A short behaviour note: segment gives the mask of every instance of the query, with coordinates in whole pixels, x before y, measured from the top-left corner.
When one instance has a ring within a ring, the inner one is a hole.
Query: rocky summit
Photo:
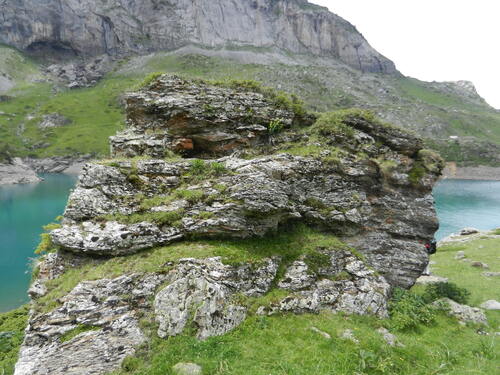
[[[0,41],[35,55],[69,58],[82,57],[87,58],[101,55],[118,56],[165,50],[172,50],[189,45],[213,48],[224,48],[245,47],[281,50],[337,59],[348,65],[363,71],[382,73],[396,73],[393,63],[373,49],[359,32],[348,22],[324,8],[301,0],[172,0],[168,1],[146,0],[138,2],[113,0],[105,1],[48,0],[41,3],[37,0],[2,1],[1,7]]]
[[[437,154],[423,149],[421,139],[376,119],[369,113],[355,110],[313,115],[306,112],[298,99],[279,94],[248,81],[208,83],[164,75],[148,81],[142,89],[127,96],[127,129],[111,138],[113,159],[87,163],[70,197],[61,224],[52,226],[38,250],[47,251],[38,265],[37,277],[29,291],[34,302],[15,374],[83,374],[105,374],[119,368],[125,358],[134,354],[138,346],[152,339],[144,328],[154,326],[153,335],[160,339],[190,332],[201,340],[230,332],[252,314],[339,312],[387,316],[387,304],[392,286],[411,287],[429,261],[423,242],[430,241],[438,227],[431,192],[444,164]]]

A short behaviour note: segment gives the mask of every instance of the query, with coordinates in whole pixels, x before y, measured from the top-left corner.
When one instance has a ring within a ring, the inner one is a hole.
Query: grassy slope
[[[424,82],[419,81],[411,78],[402,78],[398,80],[398,85],[407,98],[417,100],[432,107],[437,111],[440,109],[450,109],[450,111],[441,115],[450,125],[447,135],[475,136],[482,139],[488,139],[500,144],[500,113],[491,110],[488,106],[469,102],[458,96],[444,93],[434,89]]]
[[[489,299],[494,299],[500,301],[499,278],[486,277],[482,275],[485,271],[484,269],[472,267],[469,261],[460,261],[453,259],[457,251],[464,251],[466,258],[471,261],[479,261],[487,264],[492,272],[500,272],[500,238],[484,238],[461,244],[451,243],[440,247],[439,251],[432,257],[436,264],[432,266],[432,272],[441,276],[446,277],[461,286],[475,291],[471,298],[470,302],[474,305],[479,305]]]
[[[367,374],[421,375],[436,374],[460,375],[471,374],[495,375],[500,365],[500,348],[497,337],[476,334],[477,327],[459,325],[454,319],[441,314],[431,326],[420,326],[418,330],[399,332],[392,330],[406,347],[394,348],[385,344],[375,329],[385,326],[391,328],[391,320],[380,320],[370,317],[335,315],[326,312],[318,315],[286,315],[271,317],[252,316],[239,327],[228,334],[199,342],[189,335],[184,335],[167,339],[153,338],[152,344],[141,349],[138,356],[126,360],[121,371],[115,374],[155,375],[172,374],[171,367],[179,361],[199,363],[203,368],[205,374],[246,374],[265,375],[336,374],[340,375]],[[471,301],[473,305],[488,299],[499,299],[497,280],[485,280],[480,271],[452,259],[457,249],[476,254],[474,259],[490,263],[492,270],[500,269],[498,254],[500,239],[476,241],[463,246],[452,245],[440,248],[435,258],[439,264],[435,268],[438,273],[472,292]],[[499,331],[500,312],[491,310],[488,314],[490,325],[489,332]],[[360,343],[356,344],[340,339],[339,335],[346,329],[352,329]],[[332,335],[332,340],[327,340],[310,330],[312,325]],[[154,338],[155,325],[143,323],[145,329],[150,329]]]
[[[14,366],[17,360],[17,354],[23,338],[24,329],[27,323],[28,315],[28,306],[23,306],[23,307],[7,313],[0,314],[0,374],[5,375],[9,375],[13,373]]]
[[[37,64],[24,56],[16,50],[10,47],[0,44],[0,75],[5,77],[13,81],[18,84],[26,84],[40,77],[40,73]]]
[[[179,74],[187,76],[214,79],[255,79],[267,85],[295,93],[305,100],[311,109],[321,111],[358,106],[367,107],[377,112],[399,111],[395,119],[405,117],[403,125],[413,126],[425,134],[427,127],[436,122],[445,124],[439,137],[445,138],[449,135],[474,136],[500,145],[500,114],[483,104],[467,101],[451,93],[446,93],[427,84],[410,78],[397,78],[373,75],[367,80],[353,72],[319,67],[240,64],[230,60],[200,56],[177,56],[158,54],[151,58],[140,58],[125,62],[113,72],[109,74],[95,87],[87,89],[67,90],[54,94],[48,84],[23,84],[9,93],[14,98],[7,102],[0,102],[0,112],[7,113],[0,116],[0,152],[3,145],[7,144],[14,148],[17,155],[42,157],[80,153],[93,153],[100,157],[108,154],[107,138],[123,126],[124,118],[120,97],[123,93],[136,87],[146,74],[159,71]],[[43,114],[59,112],[73,121],[70,125],[60,128],[41,131],[36,127]],[[454,143],[436,145],[452,160],[462,161],[464,154]],[[480,157],[467,153],[465,157],[477,163],[488,162]],[[386,87],[391,94],[387,97],[378,94],[379,87]]]

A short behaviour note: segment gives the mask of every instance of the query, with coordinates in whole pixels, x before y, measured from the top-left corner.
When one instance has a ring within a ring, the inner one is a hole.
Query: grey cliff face
[[[84,1],[70,0],[16,0],[3,3],[0,12],[0,41],[35,54],[49,54],[70,57],[87,57],[105,54],[116,55],[174,49],[191,44],[213,48],[239,46],[248,46],[266,48],[275,48],[294,52],[334,58],[363,71],[386,73],[396,73],[394,64],[374,50],[351,24],[325,9],[311,4],[303,0],[208,0],[133,1],[113,0],[104,2],[95,0]]]

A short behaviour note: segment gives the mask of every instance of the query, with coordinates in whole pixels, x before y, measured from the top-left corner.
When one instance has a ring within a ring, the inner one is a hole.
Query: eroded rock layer
[[[387,316],[387,300],[392,286],[411,287],[429,260],[423,243],[431,239],[438,226],[430,190],[442,170],[442,159],[423,148],[420,139],[374,119],[370,114],[357,111],[324,114],[317,119],[301,110],[300,103],[244,83],[224,87],[163,76],[127,98],[128,129],[112,139],[115,160],[87,163],[70,197],[60,226],[50,232],[51,245],[57,250],[44,256],[30,294],[35,301],[15,374],[78,374],[83,373],[104,374],[118,368],[125,357],[134,354],[137,347],[155,335],[164,338],[190,332],[200,339],[223,334],[237,327],[251,314],[341,312]],[[268,245],[279,232],[281,237],[304,230],[305,242],[292,240],[274,247]],[[226,245],[238,248],[229,259]],[[244,249],[241,240],[258,242]],[[74,282],[79,269],[84,280]],[[68,291],[61,293],[58,279]]]

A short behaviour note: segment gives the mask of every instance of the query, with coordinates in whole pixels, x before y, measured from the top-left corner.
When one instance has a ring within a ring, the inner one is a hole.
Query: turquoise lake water
[[[0,311],[7,311],[24,303],[28,300],[26,292],[30,279],[30,259],[34,257],[33,252],[39,241],[42,226],[50,222],[63,212],[70,190],[75,184],[76,178],[68,175],[43,175],[44,181],[40,183],[31,185],[16,185],[0,187]]]
[[[29,267],[30,259],[34,257],[33,251],[39,241],[42,226],[52,221],[63,212],[70,190],[76,181],[75,177],[64,175],[44,175],[45,181],[34,185],[18,185],[0,188],[0,312],[15,308],[28,300],[26,292],[30,280]],[[500,227],[500,181],[484,181],[444,180],[435,187],[434,195],[441,228],[435,236],[439,239],[467,226],[471,226],[481,229],[491,229]]]
[[[434,189],[433,193],[436,203],[436,208],[440,224],[440,228],[435,237],[439,240],[465,227],[472,227],[483,230],[495,229],[500,227],[500,181],[453,180],[443,180],[438,183]]]

